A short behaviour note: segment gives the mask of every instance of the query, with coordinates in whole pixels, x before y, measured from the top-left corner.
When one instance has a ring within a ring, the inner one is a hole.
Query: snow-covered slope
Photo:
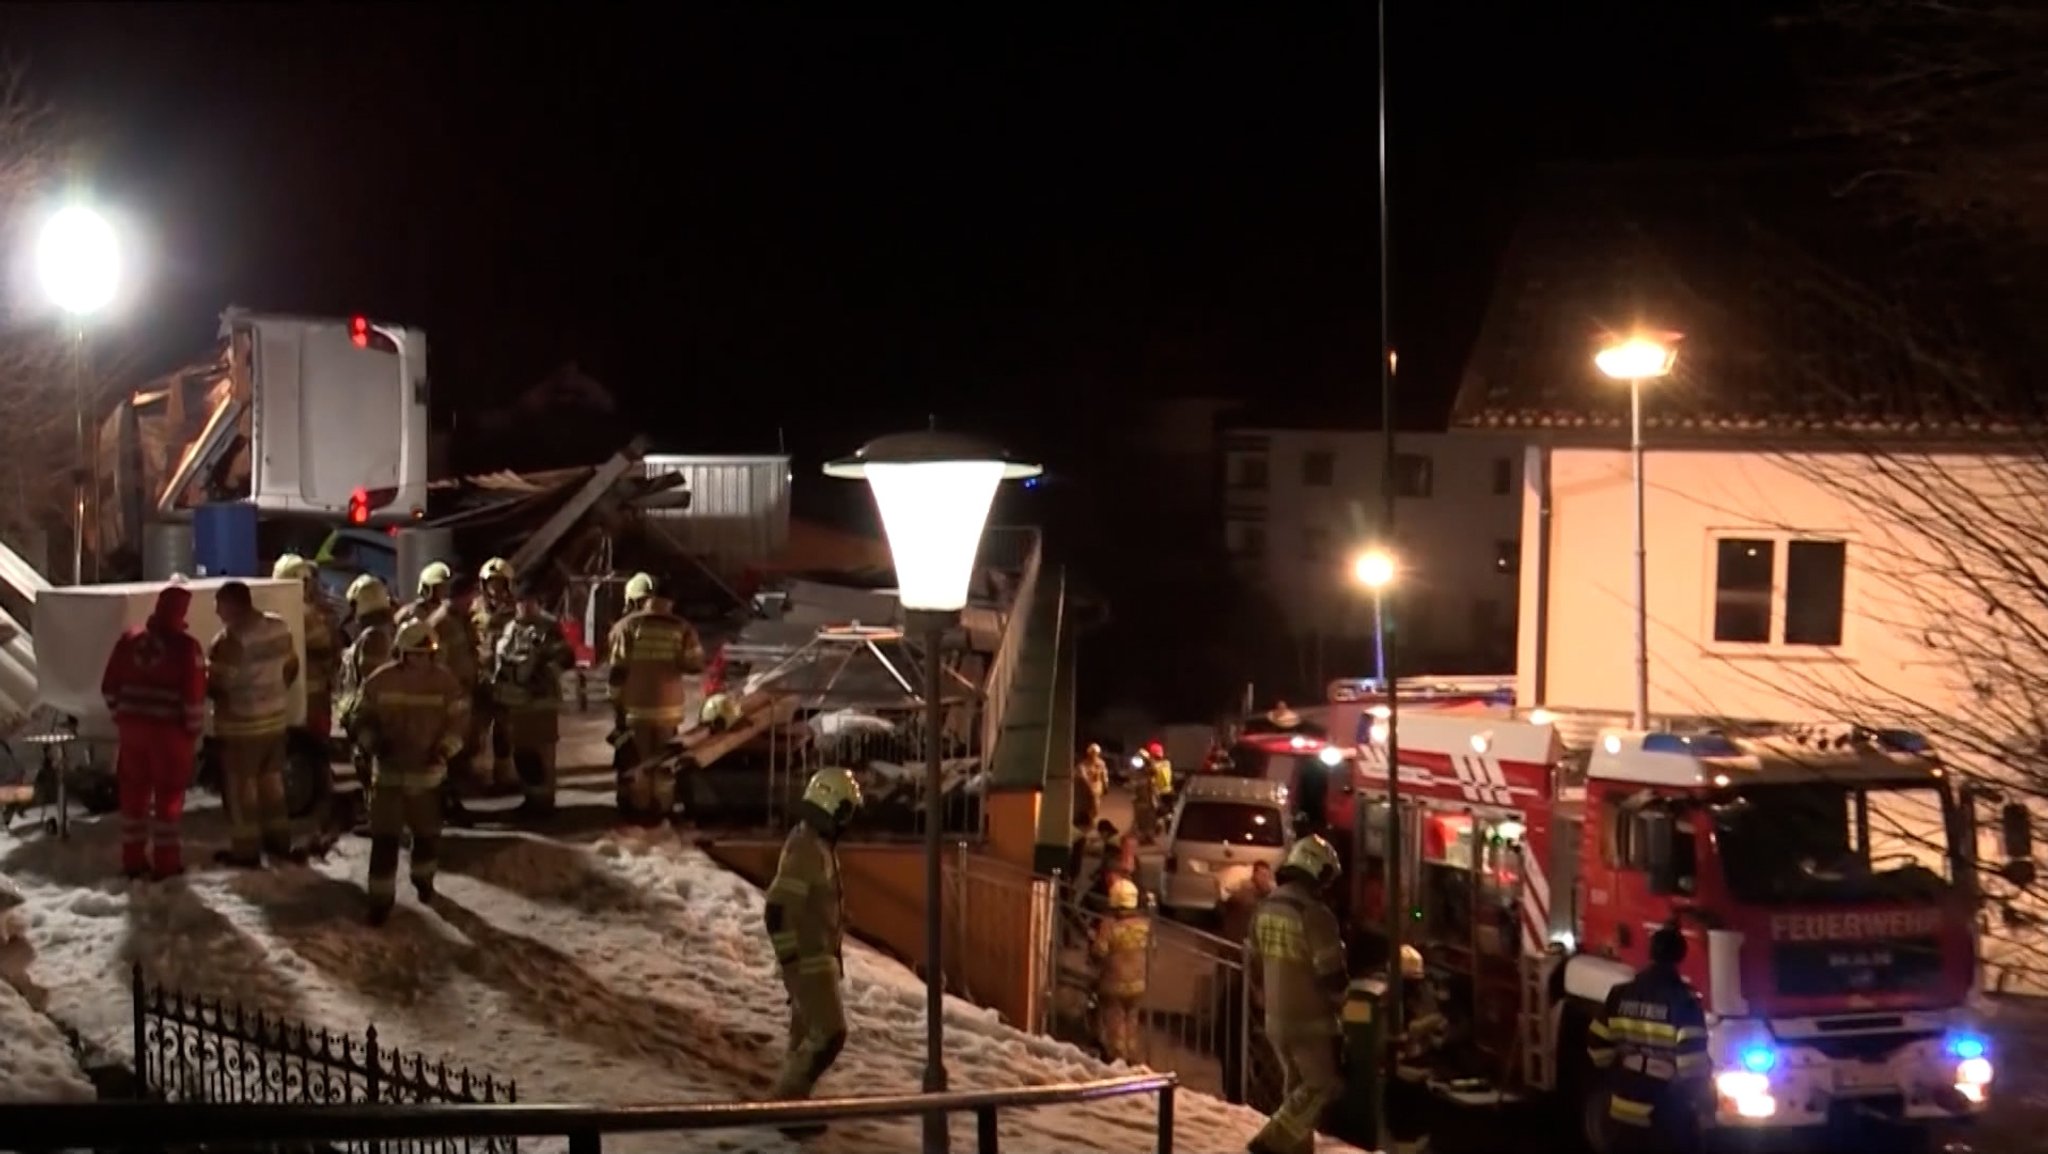
[[[31,979],[49,992],[47,1011],[112,1056],[127,1058],[129,1046],[128,962],[139,958],[155,980],[354,1033],[374,1022],[383,1041],[516,1079],[521,1101],[626,1103],[763,1097],[783,1051],[787,1006],[761,930],[761,893],[668,833],[602,832],[573,844],[507,831],[456,831],[447,839],[441,898],[428,910],[405,897],[389,926],[373,931],[360,922],[367,842],[347,839],[326,864],[260,875],[202,871],[178,882],[135,886],[111,876],[114,856],[109,823],[80,824],[70,844],[0,837],[0,869],[22,892]],[[922,1048],[922,985],[901,965],[857,946],[847,955],[851,1042],[821,1094],[908,1092],[918,1088]],[[1113,1071],[1069,1046],[1007,1028],[989,1012],[955,1001],[948,1009],[948,1068],[956,1088],[1017,1086],[1106,1076]],[[1150,1098],[1004,1114],[1004,1148],[1024,1152],[1149,1151],[1154,1104]],[[1260,1120],[1250,1111],[1185,1092],[1178,1101],[1178,1148],[1193,1152],[1239,1151]],[[845,1123],[804,1150],[882,1154],[917,1148],[915,1121]],[[797,1150],[780,1134],[734,1131],[687,1144],[730,1151]],[[569,794],[567,821],[609,810],[609,794]],[[676,1137],[607,1139],[607,1149],[674,1151]],[[11,1008],[0,1001],[0,1078],[10,1067]],[[195,814],[200,838],[221,837],[217,814]],[[972,1120],[961,1118],[957,1143],[969,1146]],[[214,845],[201,845],[191,858],[206,861]]]

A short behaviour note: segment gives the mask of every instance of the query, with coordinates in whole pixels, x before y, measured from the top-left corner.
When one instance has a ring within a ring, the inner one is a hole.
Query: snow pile
[[[31,996],[40,1000],[42,992],[27,978],[33,947],[26,935],[26,919],[0,901],[0,1102],[87,1101],[96,1098],[95,1088],[80,1069],[65,1035],[31,1003]],[[13,895],[6,887],[0,887],[0,900]]]
[[[381,932],[361,924],[367,842],[347,838],[326,863],[260,875],[202,871],[177,882],[139,886],[108,876],[115,855],[107,822],[81,823],[71,844],[0,837],[0,869],[19,885],[35,983],[49,990],[47,1012],[117,1060],[129,1056],[128,962],[139,958],[154,981],[353,1033],[374,1022],[384,1044],[472,1064],[479,1071],[517,1080],[520,1101],[616,1104],[763,1098],[771,1084],[784,1046],[788,1008],[763,934],[760,891],[667,833],[609,830],[609,793],[565,791],[563,823],[606,827],[585,845],[505,830],[455,831],[444,842],[441,896],[429,910],[406,898]],[[821,1095],[915,1092],[921,1078],[923,986],[901,965],[850,943],[847,996],[853,1036]],[[948,1070],[955,1088],[992,1088],[1100,1078],[1116,1072],[1072,1047],[1005,1027],[990,1012],[955,1001],[948,1008]],[[1022,1152],[1150,1150],[1155,1103],[1147,1097],[1002,1115],[1004,1148]],[[1177,1102],[1179,1148],[1195,1152],[1240,1150],[1261,1120],[1252,1112],[1184,1091]],[[846,1122],[812,1147],[848,1154],[888,1154],[918,1147],[916,1120]],[[729,1151],[793,1151],[799,1146],[773,1132],[731,1131],[688,1143]],[[192,859],[204,862],[222,834],[217,815],[200,814]],[[608,1137],[607,1149],[673,1151],[674,1136]],[[959,1148],[972,1146],[972,1118],[955,1119]]]

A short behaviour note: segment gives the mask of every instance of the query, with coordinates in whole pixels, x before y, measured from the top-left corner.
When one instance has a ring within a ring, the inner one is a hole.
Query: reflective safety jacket
[[[561,678],[576,663],[556,618],[543,612],[530,617],[512,616],[492,635],[491,683],[494,701],[508,709],[525,712],[558,713],[562,701]]]
[[[480,639],[487,674],[493,651],[506,626],[517,616],[518,602],[508,598],[502,601],[492,598],[487,593],[477,597],[471,614],[474,633]]]
[[[629,724],[680,726],[686,716],[686,687],[683,676],[700,672],[704,664],[703,647],[693,626],[673,614],[642,610],[619,620],[611,632],[609,681],[616,701]]]
[[[1335,1036],[1347,982],[1346,954],[1341,931],[1333,912],[1305,882],[1290,879],[1262,901],[1252,919],[1250,960],[1253,980],[1262,989],[1268,1034],[1277,1039]]]
[[[224,628],[209,647],[209,692],[215,701],[214,734],[220,737],[265,737],[283,734],[288,728],[289,690],[300,671],[292,634],[284,621],[274,614],[259,613],[239,628]]]
[[[206,656],[199,643],[185,631],[148,624],[127,630],[117,641],[103,672],[101,690],[107,707],[118,726],[141,725],[171,729],[197,736],[204,727],[207,687]]]
[[[799,973],[838,973],[842,956],[844,912],[839,865],[834,844],[819,831],[813,819],[808,817],[794,827],[786,839],[773,881],[766,892],[766,925],[778,966]]]
[[[417,598],[402,605],[395,612],[394,625],[402,625],[413,619],[428,620],[443,603],[439,598]]]
[[[472,691],[480,684],[480,644],[475,632],[472,618],[444,602],[425,620],[434,633],[438,644],[436,656],[442,666],[452,673],[465,689]]]
[[[1090,944],[1090,957],[1097,964],[1096,987],[1099,994],[1109,997],[1137,999],[1145,994],[1151,931],[1150,919],[1139,912],[1119,912],[1099,922]]]
[[[1614,1122],[1637,1127],[1651,1127],[1656,1109],[1669,1101],[1673,1083],[1703,1080],[1709,1072],[1706,1020],[1699,998],[1673,968],[1653,965],[1610,991],[1600,1015],[1588,1030],[1588,1054],[1594,1066],[1607,1072],[1610,1095],[1609,1113]]]
[[[341,634],[337,615],[325,597],[316,593],[304,603],[306,689],[309,699],[331,698],[335,690],[335,682],[342,653]]]
[[[1163,795],[1172,792],[1174,773],[1170,759],[1163,756],[1152,760],[1150,768],[1153,775],[1153,783],[1156,793]]]
[[[445,776],[446,760],[463,749],[472,695],[449,670],[423,656],[389,663],[374,671],[363,685],[349,732],[359,746],[377,758],[377,786],[423,790],[437,788]]]

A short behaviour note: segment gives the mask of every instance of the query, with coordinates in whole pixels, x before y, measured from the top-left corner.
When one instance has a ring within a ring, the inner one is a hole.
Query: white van
[[[1249,882],[1253,866],[1262,861],[1277,870],[1294,835],[1287,786],[1267,780],[1205,775],[1189,779],[1179,795],[1166,839],[1160,901],[1163,908],[1180,913],[1207,913],[1217,910],[1228,895]]]

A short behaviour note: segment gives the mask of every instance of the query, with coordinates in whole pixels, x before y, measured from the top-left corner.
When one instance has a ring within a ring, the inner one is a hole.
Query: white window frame
[[[1848,530],[1814,530],[1794,532],[1778,529],[1746,528],[1712,528],[1706,532],[1703,563],[1703,602],[1700,631],[1704,651],[1726,655],[1767,655],[1783,658],[1807,658],[1837,662],[1847,659],[1854,649],[1855,629],[1851,607],[1855,604],[1856,580],[1852,556],[1859,542]],[[1841,638],[1835,646],[1788,644],[1783,640],[1787,614],[1786,601],[1790,546],[1794,542],[1840,543],[1844,548]],[[1724,540],[1757,540],[1773,544],[1769,639],[1765,642],[1729,642],[1715,639],[1715,620],[1718,597],[1718,546]]]

